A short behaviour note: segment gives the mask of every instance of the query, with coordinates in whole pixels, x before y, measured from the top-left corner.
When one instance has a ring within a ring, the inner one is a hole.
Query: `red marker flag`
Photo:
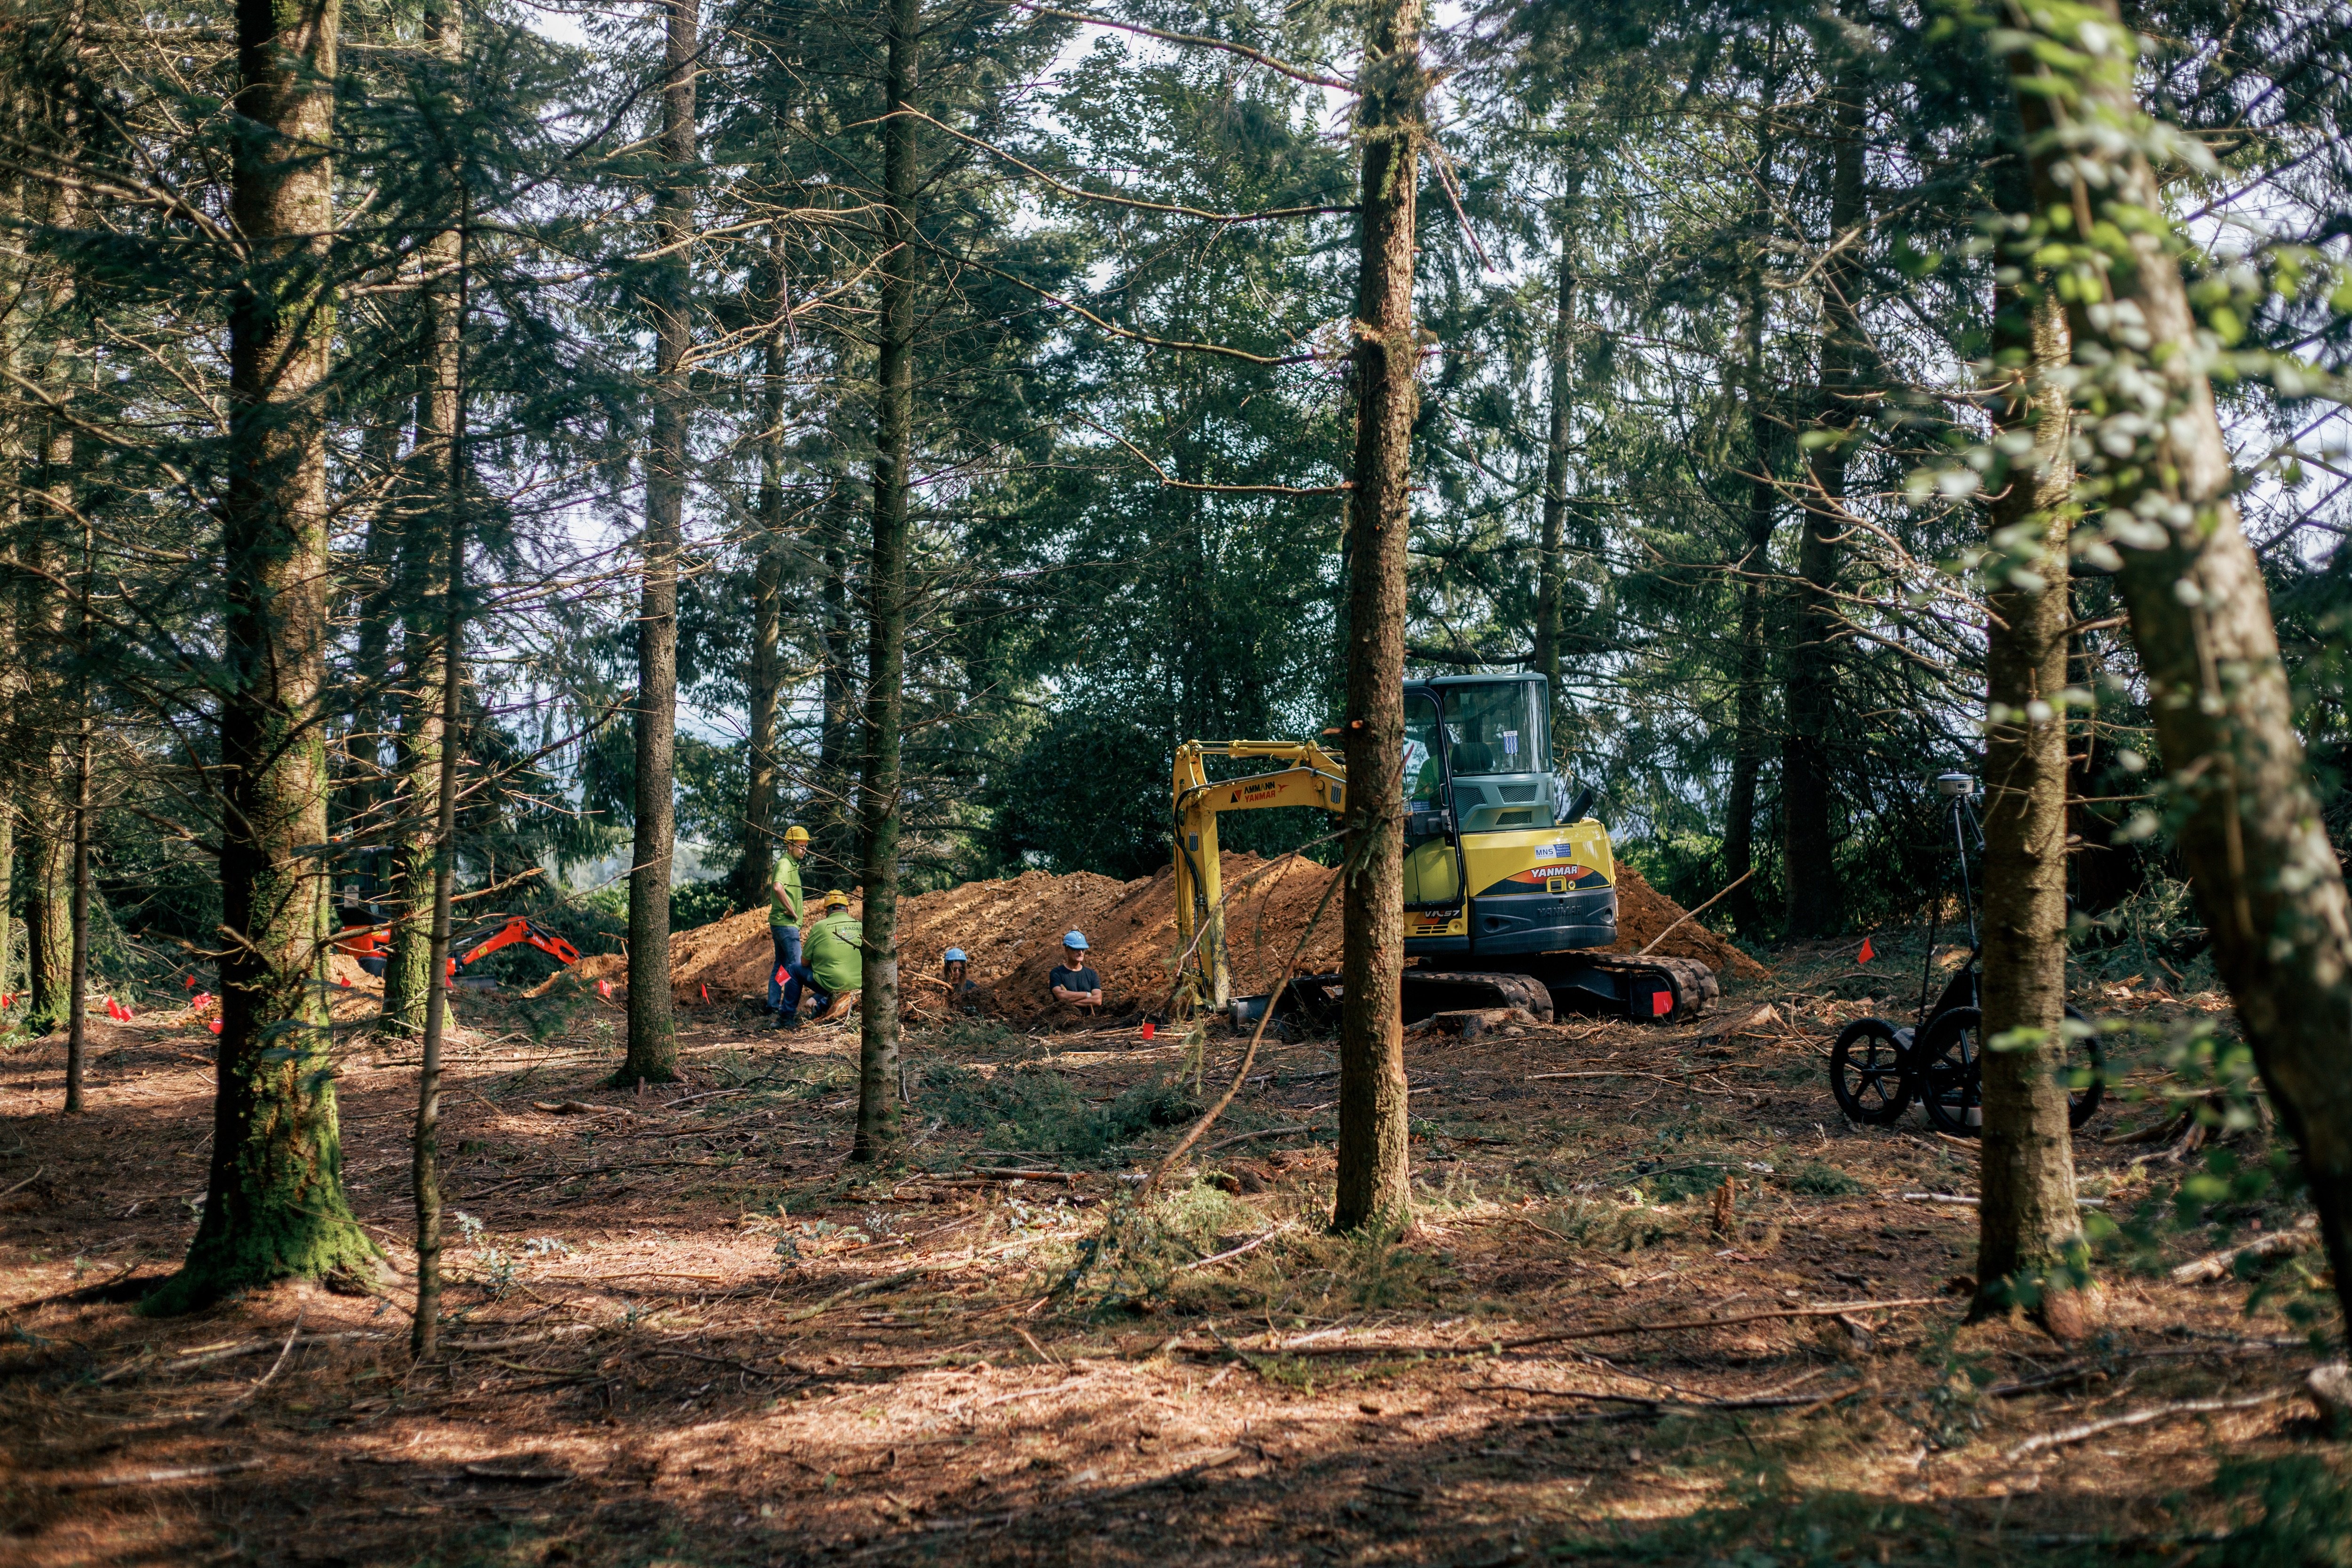
[[[1866,936],[1858,954],[1858,962],[1866,963],[1874,960],[1876,955],[1871,938]]]
[[[197,983],[195,977],[192,974],[186,977],[184,984],[184,988],[190,991],[194,991]]]
[[[705,1005],[709,1002],[707,983],[700,983],[699,987],[700,1000]]]
[[[600,996],[610,1000],[613,994],[613,988],[609,979],[599,979],[596,984],[596,988]]]
[[[222,1031],[222,1022],[220,1018],[215,1017],[209,1020],[208,1025],[209,1031],[217,1037]]]

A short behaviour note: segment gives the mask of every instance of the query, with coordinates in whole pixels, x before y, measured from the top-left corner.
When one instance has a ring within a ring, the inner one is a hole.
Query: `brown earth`
[[[2344,1561],[2346,1457],[2298,1392],[2336,1311],[2294,1258],[2273,1267],[2270,1297],[2104,1262],[2109,1313],[2098,1341],[2070,1352],[2016,1321],[1964,1324],[1954,1277],[1973,1267],[1974,1208],[1977,1151],[1919,1127],[1850,1128],[1835,1114],[1821,1068],[1829,1040],[1889,980],[1823,944],[1691,1026],[1580,1020],[1463,1040],[1408,1039],[1415,1227],[1391,1247],[1323,1235],[1332,1194],[1333,1044],[1267,1040],[1201,1159],[1156,1200],[1121,1206],[1181,1125],[1123,1131],[1117,1152],[1066,1160],[1043,1137],[1130,1096],[1217,1093],[1239,1073],[1244,1044],[1214,1026],[1198,1048],[1076,1049],[1097,1039],[910,1030],[907,1159],[887,1168],[847,1163],[857,1075],[854,1025],[778,1038],[689,1012],[678,1041],[686,1082],[636,1094],[611,1088],[621,1034],[604,1007],[536,1044],[513,997],[461,997],[475,1026],[451,1041],[444,1098],[449,1322],[439,1358],[409,1360],[411,1056],[345,1032],[335,1089],[351,1204],[395,1270],[384,1300],[289,1285],[168,1320],[133,1307],[185,1254],[205,1186],[215,1073],[200,1024],[162,1009],[91,1026],[88,1111],[64,1117],[58,1038],[0,1051],[0,1561],[31,1567],[750,1568],[953,1563],[982,1568],[1601,1563],[2168,1568]],[[2086,1008],[2147,1026],[2115,1101],[2074,1143],[2084,1190],[2119,1215],[2161,1198],[2179,1173],[2152,1143],[2122,1142],[2165,1077],[2162,1030],[2228,1020],[2227,1001],[2134,978],[2076,991]],[[2298,1483],[2261,1510],[2224,1472],[2245,1463]],[[2203,1229],[2162,1237],[2169,1266],[2215,1245]],[[2254,1205],[2273,1234],[2308,1214],[2301,1199]],[[2250,1130],[2239,1151],[2257,1169],[2272,1145]]]
[[[1059,877],[1034,870],[1006,880],[972,882],[901,900],[898,933],[902,976],[911,1001],[938,975],[945,951],[955,946],[970,954],[970,979],[985,987],[989,1011],[1015,1024],[1032,1024],[1049,1011],[1048,971],[1060,961],[1060,937],[1073,928],[1086,932],[1109,1013],[1159,1009],[1170,993],[1176,944],[1172,875],[1166,870],[1126,883],[1087,871]],[[1220,872],[1227,893],[1227,942],[1237,993],[1269,991],[1296,962],[1307,973],[1328,973],[1340,965],[1341,928],[1335,899],[1299,948],[1335,872],[1304,859],[1228,852]],[[753,910],[673,936],[673,995],[679,1005],[721,1005],[763,998],[773,954],[765,910]],[[1763,979],[1764,966],[1693,919],[1672,900],[1654,889],[1632,866],[1619,865],[1619,952],[1632,952],[1673,927],[1657,952],[1704,962],[1729,978]],[[615,955],[584,960],[578,973],[622,984],[625,962]]]

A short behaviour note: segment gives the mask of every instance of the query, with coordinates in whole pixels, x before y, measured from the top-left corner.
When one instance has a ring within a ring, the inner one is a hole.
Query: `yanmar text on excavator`
[[[1608,954],[1617,939],[1616,866],[1607,829],[1590,815],[1590,791],[1559,810],[1549,763],[1548,683],[1541,675],[1477,675],[1406,682],[1403,693],[1406,831],[1403,872],[1406,965],[1401,992],[1406,1021],[1461,1008],[1519,1006],[1547,1020],[1557,1011],[1603,1012],[1672,1022],[1705,1012],[1718,994],[1713,971],[1690,959]],[[1312,805],[1338,816],[1346,807],[1345,763],[1316,742],[1190,742],[1179,745],[1174,761],[1175,873],[1180,959],[1204,1003],[1223,1008],[1231,1000],[1219,868],[1217,817],[1227,811]],[[1282,764],[1259,773],[1212,781],[1205,762],[1213,756]],[[1310,1011],[1333,994],[1336,975],[1290,983]]]

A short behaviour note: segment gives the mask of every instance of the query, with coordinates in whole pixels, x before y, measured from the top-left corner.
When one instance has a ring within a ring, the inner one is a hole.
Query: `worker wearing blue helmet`
[[[961,997],[964,993],[976,988],[968,978],[969,961],[966,952],[960,948],[950,947],[945,951],[942,966],[942,979],[951,998]]]
[[[1052,970],[1048,983],[1054,998],[1066,1005],[1085,1011],[1098,1009],[1104,1001],[1099,975],[1085,962],[1089,944],[1082,931],[1071,930],[1063,940],[1063,963]]]

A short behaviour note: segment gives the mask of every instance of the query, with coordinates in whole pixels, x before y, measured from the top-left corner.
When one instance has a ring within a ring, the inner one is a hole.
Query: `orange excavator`
[[[578,963],[582,955],[567,940],[521,915],[509,915],[499,925],[485,924],[451,946],[463,952],[454,952],[447,963],[447,976],[454,980],[461,965],[469,966],[485,956],[523,942],[557,959],[567,967]],[[389,924],[346,924],[335,941],[337,950],[358,960],[365,972],[381,978],[389,955]]]

